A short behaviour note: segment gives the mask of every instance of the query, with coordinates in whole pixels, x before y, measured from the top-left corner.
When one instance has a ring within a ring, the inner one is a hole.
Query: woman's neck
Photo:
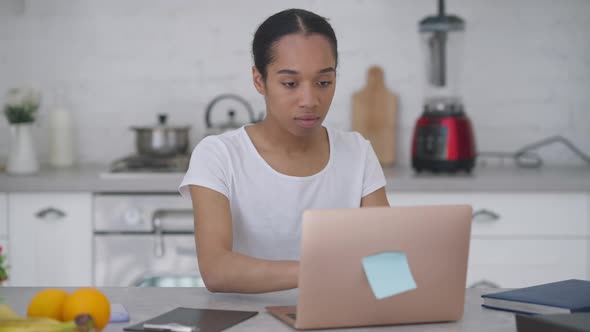
[[[289,154],[303,153],[318,147],[327,135],[325,127],[319,127],[307,136],[298,136],[294,135],[274,122],[272,119],[267,117],[261,122],[256,125],[259,128],[256,128],[257,133],[263,140],[266,143],[264,148],[273,150]]]

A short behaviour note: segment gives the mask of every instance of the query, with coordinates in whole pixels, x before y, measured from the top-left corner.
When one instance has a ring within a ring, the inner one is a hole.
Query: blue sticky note
[[[402,252],[384,252],[378,254],[365,257],[362,259],[363,267],[371,288],[376,298],[380,300],[403,292],[415,289],[416,285],[409,267],[406,254]]]

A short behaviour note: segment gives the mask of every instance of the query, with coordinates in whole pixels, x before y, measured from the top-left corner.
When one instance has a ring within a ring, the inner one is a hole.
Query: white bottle
[[[74,164],[74,131],[71,114],[64,104],[64,93],[59,89],[56,93],[54,106],[50,112],[49,121],[49,141],[49,164],[55,167],[67,167]]]

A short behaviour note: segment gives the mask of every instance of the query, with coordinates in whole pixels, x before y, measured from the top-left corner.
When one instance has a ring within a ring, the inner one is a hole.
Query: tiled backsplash
[[[2,94],[11,86],[30,83],[40,87],[44,94],[44,103],[36,129],[37,148],[42,162],[47,156],[47,114],[56,87],[66,91],[69,107],[75,115],[80,161],[105,163],[133,152],[133,135],[129,126],[154,123],[158,112],[168,112],[173,123],[192,125],[192,145],[205,133],[204,110],[208,102],[220,93],[237,93],[251,102],[257,111],[264,110],[264,102],[252,86],[250,49],[252,36],[258,24],[273,12],[292,7],[309,9],[329,18],[339,38],[340,59],[337,90],[326,125],[350,129],[351,95],[364,85],[366,69],[374,63],[384,68],[388,87],[399,96],[398,160],[403,164],[408,164],[412,127],[422,108],[421,59],[417,29],[418,20],[436,11],[436,0],[311,0],[289,1],[265,0],[177,0],[163,1],[149,0],[105,1],[83,0],[6,0],[0,2],[0,90]],[[553,135],[564,135],[586,152],[590,150],[590,0],[447,0],[447,10],[466,19],[467,23],[463,80],[463,94],[467,112],[474,123],[479,151],[512,151],[528,143]],[[568,150],[558,145],[542,150],[549,163],[581,163]],[[0,160],[8,154],[8,123],[0,119]]]

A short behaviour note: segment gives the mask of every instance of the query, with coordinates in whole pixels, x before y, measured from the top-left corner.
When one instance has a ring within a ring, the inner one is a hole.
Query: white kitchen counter
[[[590,192],[590,166],[545,166],[539,169],[524,169],[512,166],[478,166],[471,175],[460,173],[456,175],[442,175],[426,174],[416,175],[410,167],[397,167],[384,169],[387,180],[387,191],[392,192],[433,192],[484,191],[488,192],[499,191],[507,192],[556,191],[573,191]],[[70,192],[74,191],[95,192],[150,192],[175,192],[184,174],[112,175],[101,175],[107,169],[107,165],[83,165],[66,169],[56,169],[44,166],[37,175],[15,176],[0,172],[0,192]]]

